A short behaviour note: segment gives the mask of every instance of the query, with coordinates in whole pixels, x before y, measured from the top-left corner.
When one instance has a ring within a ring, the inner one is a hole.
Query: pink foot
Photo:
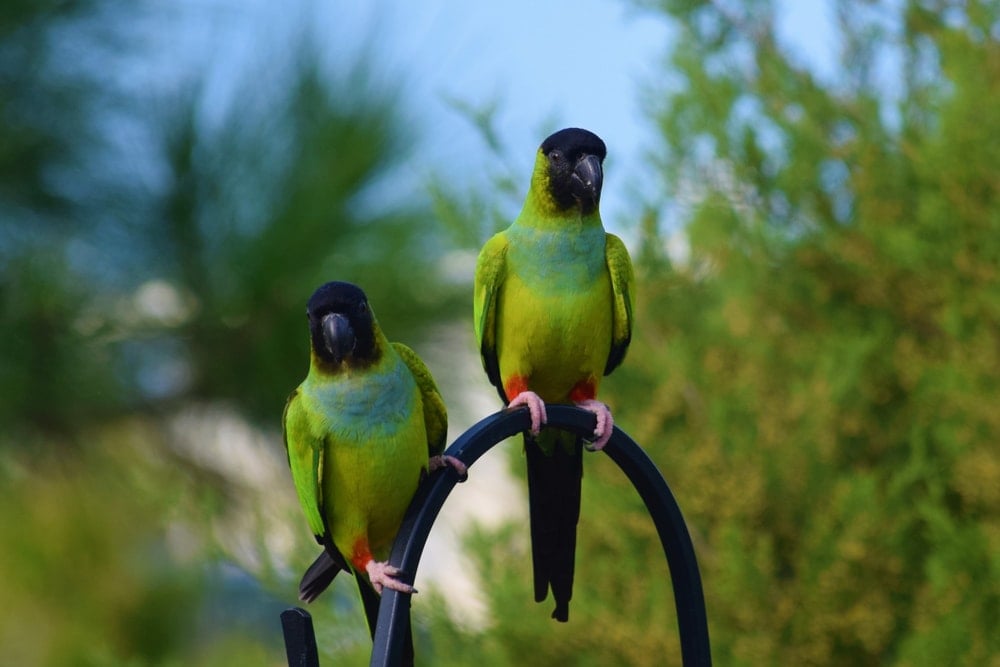
[[[607,405],[599,401],[592,399],[576,402],[577,406],[595,414],[597,418],[594,434],[595,440],[589,445],[587,445],[587,449],[591,451],[598,451],[602,450],[609,440],[614,428],[614,422],[610,411]]]
[[[459,483],[465,482],[468,478],[467,466],[462,461],[455,457],[450,455],[443,454],[430,457],[428,463],[428,472],[432,473],[438,469],[450,466],[455,469],[459,477]]]
[[[529,391],[524,391],[519,394],[508,404],[507,409],[511,410],[519,406],[524,405],[528,407],[531,417],[531,434],[537,436],[540,431],[541,425],[547,422],[547,418],[545,404],[536,393]]]
[[[412,586],[396,579],[401,572],[398,568],[391,566],[386,562],[378,562],[373,559],[366,566],[366,570],[373,586],[377,593],[382,594],[383,587],[410,594],[418,592]]]

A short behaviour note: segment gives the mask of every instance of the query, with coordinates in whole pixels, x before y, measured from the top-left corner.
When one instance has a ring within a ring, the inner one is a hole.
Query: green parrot
[[[539,147],[524,207],[511,226],[491,238],[482,249],[475,268],[474,325],[486,374],[508,407],[527,406],[531,415],[531,430],[525,436],[535,600],[541,603],[551,587],[556,606],[552,617],[567,622],[574,572],[576,529],[579,517],[583,440],[565,432],[539,429],[546,422],[545,403],[574,404],[596,414],[596,430],[588,449],[599,450],[608,442],[614,425],[609,408],[595,399],[603,376],[610,374],[623,360],[631,339],[634,302],[634,275],[629,255],[621,239],[604,231],[599,209],[606,146],[598,136],[584,129],[568,128],[550,135]]]
[[[284,439],[295,488],[309,527],[324,551],[305,574],[300,585],[300,598],[309,602],[316,598],[342,569],[355,575],[371,632],[374,637],[380,593],[384,587],[407,593],[416,591],[398,578],[399,570],[386,563],[404,514],[423,476],[444,465],[453,465],[464,478],[465,466],[455,458],[442,456],[447,432],[447,411],[428,368],[408,346],[389,342],[380,329],[363,291],[351,283],[330,282],[318,288],[307,303],[311,348],[309,374],[288,399],[283,416]],[[407,652],[412,659],[412,636],[407,642]]]

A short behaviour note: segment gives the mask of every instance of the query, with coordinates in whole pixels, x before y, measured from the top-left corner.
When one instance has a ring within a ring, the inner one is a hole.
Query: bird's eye
[[[357,311],[358,315],[363,315],[368,309],[368,305],[366,301],[363,301],[358,304]]]
[[[563,156],[562,152],[557,149],[549,152],[549,157],[550,161],[554,162],[558,162],[562,160]]]

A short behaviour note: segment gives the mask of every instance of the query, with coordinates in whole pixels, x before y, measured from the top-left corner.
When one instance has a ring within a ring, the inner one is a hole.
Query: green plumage
[[[339,551],[349,560],[355,557],[356,542],[363,540],[376,560],[384,560],[430,456],[442,452],[447,419],[442,401],[427,368],[412,350],[400,344],[389,344],[378,331],[379,362],[359,370],[345,368],[335,375],[321,371],[312,363],[308,377],[290,397],[285,412],[285,436],[293,480],[310,529],[320,541],[329,536]]]
[[[632,267],[621,239],[604,231],[598,214],[574,222],[575,227],[563,231],[540,228],[528,205],[511,228],[495,235],[482,250],[477,267],[474,316],[480,349],[490,381],[502,391],[505,380],[517,375],[536,379],[531,389],[548,402],[567,402],[574,386],[589,379],[595,386],[621,362],[631,338]]]
[[[474,322],[485,370],[505,401],[504,382],[514,375],[533,377],[538,383],[531,387],[544,401],[567,402],[573,386],[583,380],[592,379],[596,389],[601,377],[612,372],[623,359],[631,337],[634,296],[634,274],[628,252],[619,237],[605,232],[598,208],[585,215],[577,208],[559,211],[550,192],[549,158],[539,149],[529,191],[523,209],[510,227],[490,238],[479,254],[475,277]]]
[[[539,148],[524,208],[509,228],[493,236],[480,251],[475,275],[474,324],[486,375],[506,403],[528,390],[545,402],[582,404],[596,397],[602,377],[612,372],[622,361],[631,339],[634,300],[633,271],[627,250],[619,238],[604,231],[598,207],[603,175],[600,167],[606,152],[602,140],[586,130],[570,129],[553,134]],[[566,620],[572,587],[576,529],[579,512],[582,447],[577,439],[551,430],[526,439],[536,600],[544,600],[550,585],[557,604],[555,618]]]
[[[370,562],[386,561],[403,517],[428,465],[428,458],[443,452],[447,429],[446,409],[429,370],[411,349],[399,343],[389,343],[381,331],[360,289],[347,283],[329,283],[316,291],[308,306],[311,341],[310,367],[306,378],[288,399],[283,418],[285,442],[294,485],[309,528],[326,551],[303,577],[299,596],[310,601],[322,592],[341,568],[353,571],[357,579],[372,634],[379,601],[365,571]]]

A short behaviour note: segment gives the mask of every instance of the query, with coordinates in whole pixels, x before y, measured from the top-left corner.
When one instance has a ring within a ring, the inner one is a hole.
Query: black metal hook
[[[603,450],[623,471],[640,494],[654,522],[667,559],[673,586],[681,644],[682,662],[687,667],[711,665],[711,660],[707,618],[701,581],[692,542],[681,512],[665,480],[643,450],[624,432],[616,427],[609,441]],[[402,578],[412,583],[424,547],[432,526],[447,497],[458,481],[458,473],[448,466],[421,485],[412,501],[396,538],[389,562],[405,573]],[[529,428],[530,418],[526,408],[510,412],[501,411],[483,419],[458,438],[446,452],[470,466],[496,444]],[[399,664],[406,627],[409,622],[410,595],[384,588],[381,600],[370,666],[387,667]],[[595,428],[595,415],[578,407],[547,405],[547,426],[567,430],[587,438]]]

